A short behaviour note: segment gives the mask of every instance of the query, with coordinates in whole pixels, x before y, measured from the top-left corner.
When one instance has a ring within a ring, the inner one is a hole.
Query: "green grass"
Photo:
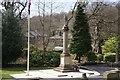
[[[10,76],[10,74],[14,74],[25,73],[22,71],[26,69],[24,68],[3,68],[2,71],[2,79],[12,79],[14,78]]]
[[[3,68],[2,71],[2,80],[9,79],[15,79],[9,75],[11,74],[16,74],[25,73],[23,72],[27,69],[25,68]],[[49,69],[53,69],[55,67],[33,67],[29,69],[32,70],[38,70]]]

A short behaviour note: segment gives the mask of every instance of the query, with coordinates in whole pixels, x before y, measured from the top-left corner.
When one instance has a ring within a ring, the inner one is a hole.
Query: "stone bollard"
[[[103,73],[103,76],[104,80],[120,80],[120,71],[118,70],[110,70],[112,71],[107,71]]]
[[[86,73],[83,73],[82,76],[83,77],[79,80],[88,80],[87,75],[86,77]]]

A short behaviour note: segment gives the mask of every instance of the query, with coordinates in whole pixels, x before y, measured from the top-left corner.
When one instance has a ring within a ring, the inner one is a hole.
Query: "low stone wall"
[[[107,62],[108,66],[113,67],[119,67],[120,69],[120,62],[118,63],[108,63]]]
[[[112,71],[108,71],[104,72],[103,76],[104,80],[120,80],[120,70],[110,70]]]

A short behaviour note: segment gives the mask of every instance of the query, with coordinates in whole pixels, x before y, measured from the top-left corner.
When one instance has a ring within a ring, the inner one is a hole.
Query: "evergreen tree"
[[[23,36],[21,32],[21,28],[19,24],[19,22],[12,12],[13,11],[9,9],[9,10],[4,11],[2,14],[2,60],[3,66],[9,63],[14,61],[19,57],[20,57],[21,54],[23,49],[23,43],[24,41]]]
[[[77,58],[80,64],[80,57],[87,53],[92,49],[91,44],[91,37],[89,31],[89,27],[87,17],[85,13],[85,9],[86,5],[85,3],[79,2],[77,8],[75,15],[75,20],[73,24],[72,34],[72,38],[70,46],[70,51],[71,53],[75,53],[77,56]]]

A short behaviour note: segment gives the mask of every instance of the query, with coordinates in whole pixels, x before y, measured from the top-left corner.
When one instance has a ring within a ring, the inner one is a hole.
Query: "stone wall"
[[[103,76],[104,80],[120,80],[120,70],[110,70],[112,71],[108,71],[104,72]]]

